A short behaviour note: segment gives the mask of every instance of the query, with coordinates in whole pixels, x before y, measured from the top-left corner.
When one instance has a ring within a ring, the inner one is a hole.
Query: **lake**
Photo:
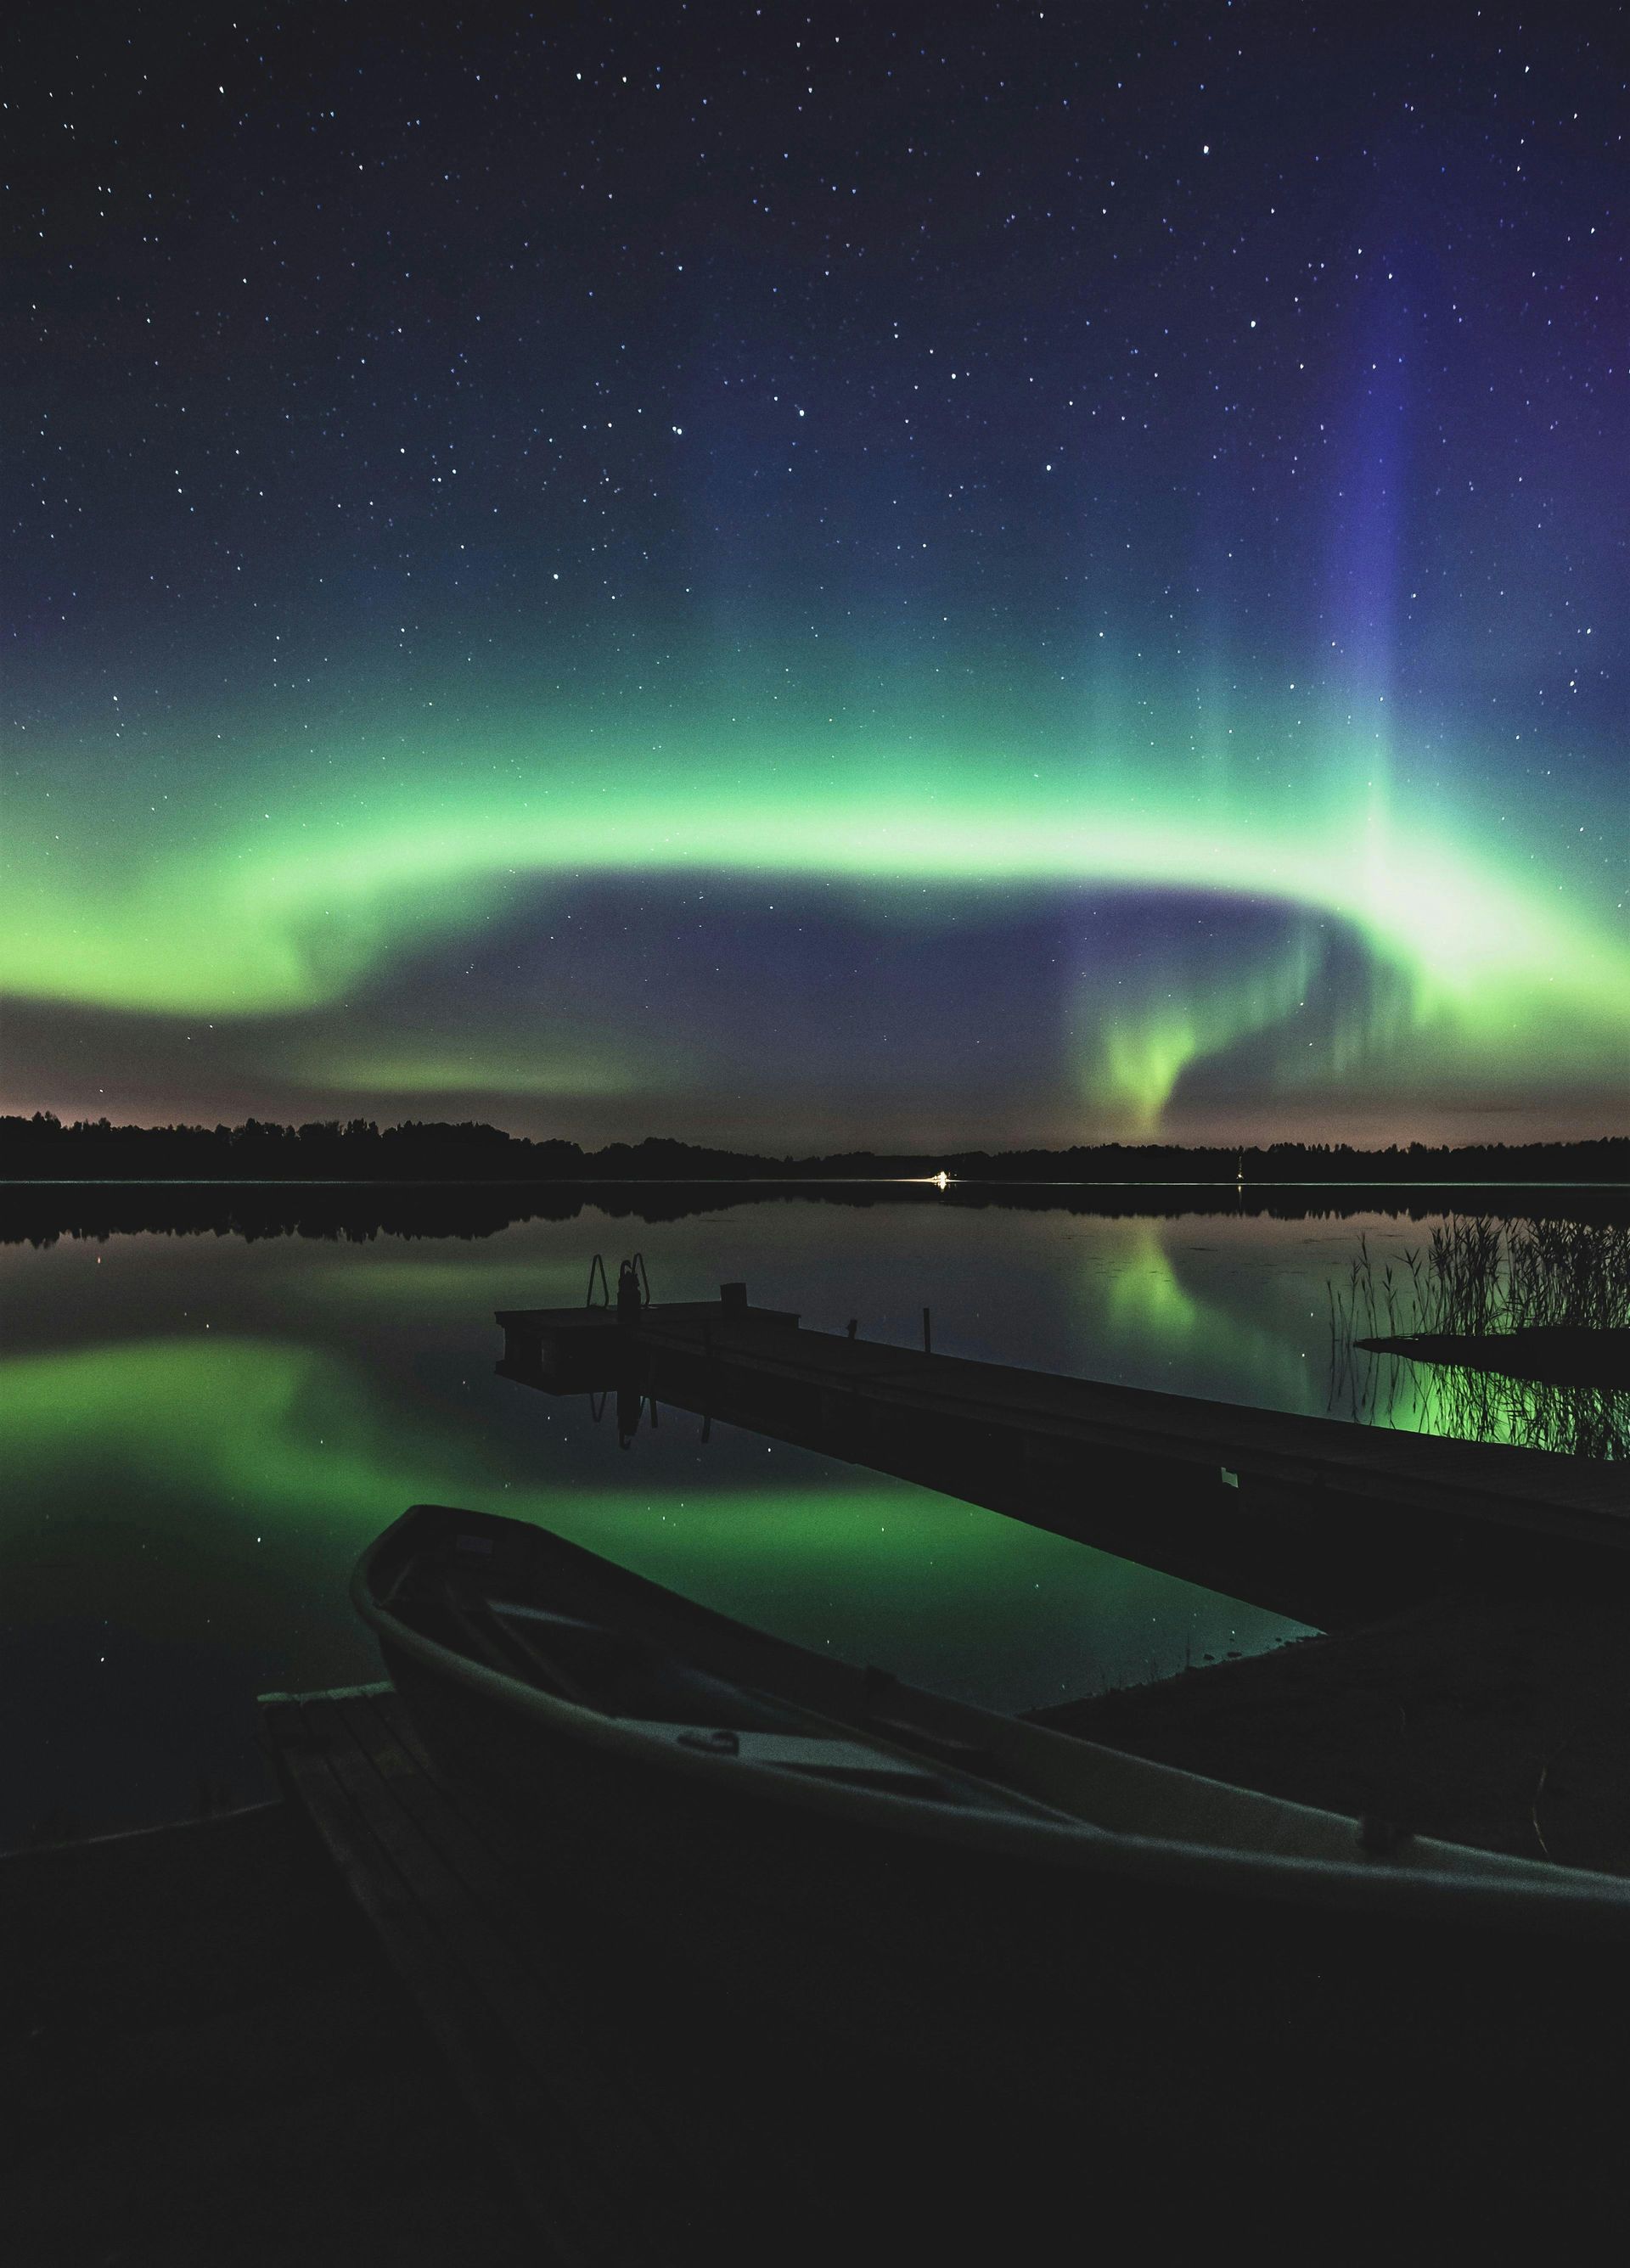
[[[714,1204],[696,1189],[649,1201],[681,1219],[642,1219],[630,1191],[549,1219],[472,1193],[461,1233],[242,1234],[261,1215],[216,1193],[126,1194],[118,1219],[187,1218],[195,1233],[130,1227],[42,1240],[40,1191],[0,1244],[0,1452],[10,1488],[0,1541],[0,1678],[9,1731],[0,1800],[0,1849],[47,1828],[97,1831],[191,1815],[208,1781],[244,1802],[270,1792],[255,1740],[254,1695],[376,1678],[378,1656],[346,1600],[346,1578],[363,1543],[414,1500],[453,1501],[541,1522],[733,1614],[986,1704],[1023,1710],[1282,1643],[1299,1625],[968,1505],[756,1436],[671,1410],[624,1449],[586,1400],[551,1401],[498,1377],[494,1308],[581,1302],[592,1256],[644,1253],[657,1300],[711,1298],[722,1279],[746,1279],[755,1302],[798,1309],[807,1324],[916,1344],[929,1306],[936,1350],[1311,1414],[1332,1403],[1328,1279],[1344,1280],[1361,1232],[1377,1253],[1420,1243],[1431,1219],[1295,1202],[1286,1219],[1224,1189],[1162,1210],[1151,1191],[1095,1199],[1104,1209],[926,1202],[919,1189],[860,1204],[793,1197]],[[1394,1382],[1383,1417],[1407,1425],[1449,1422],[1412,1381]],[[80,1197],[62,1192],[63,1226],[85,1226]],[[459,1200],[440,1198],[435,1225],[459,1226]]]

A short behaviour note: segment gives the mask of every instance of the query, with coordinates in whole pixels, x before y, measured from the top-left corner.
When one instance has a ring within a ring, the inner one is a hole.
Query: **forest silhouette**
[[[1246,1147],[1106,1144],[1057,1149],[882,1152],[861,1150],[803,1159],[734,1152],[657,1137],[587,1152],[569,1140],[533,1141],[484,1123],[409,1121],[383,1129],[372,1120],[328,1121],[289,1126],[249,1118],[238,1125],[115,1125],[104,1119],[64,1123],[51,1113],[0,1118],[0,1176],[12,1182],[469,1183],[760,1182],[926,1179],[941,1172],[959,1181],[1196,1186],[1221,1182],[1274,1185],[1360,1184],[1371,1188],[1427,1184],[1622,1183],[1630,1179],[1630,1138],[1524,1145],[1398,1145],[1366,1150],[1342,1144],[1280,1143]]]

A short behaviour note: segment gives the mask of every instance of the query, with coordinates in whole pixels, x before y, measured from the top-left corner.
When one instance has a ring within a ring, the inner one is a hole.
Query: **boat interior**
[[[1067,1815],[1013,1786],[994,1755],[938,1726],[916,1722],[907,1705],[911,1691],[882,1671],[858,1672],[849,1664],[822,1664],[824,1708],[804,1706],[703,1664],[645,1631],[504,1594],[476,1554],[428,1566],[409,1558],[380,1602],[428,1638],[519,1683],[695,1751],[785,1771],[883,1788],[934,1802],[1059,1818]],[[702,1615],[704,1636],[726,1642],[737,1626],[675,1599],[675,1612]],[[808,1661],[801,1649],[787,1646],[786,1655]],[[762,1646],[780,1643],[743,1631]]]
[[[603,1715],[660,1743],[894,1789],[930,1801],[1210,1850],[1359,1867],[1366,1873],[1498,1876],[1544,1891],[1567,1878],[1553,1866],[1392,1830],[1189,1773],[914,1687],[885,1671],[824,1656],[694,1602],[549,1531],[492,1515],[420,1506],[404,1515],[361,1570],[373,1609],[511,1681]]]

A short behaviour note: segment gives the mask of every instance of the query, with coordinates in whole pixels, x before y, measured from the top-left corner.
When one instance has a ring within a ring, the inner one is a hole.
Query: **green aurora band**
[[[1384,750],[1346,727],[1334,761],[1309,775],[1286,732],[1267,733],[1256,770],[1193,747],[1061,760],[1057,737],[1019,724],[1015,746],[985,753],[958,733],[933,749],[917,733],[882,751],[785,721],[748,756],[676,745],[610,749],[600,727],[575,751],[570,734],[507,726],[492,748],[420,740],[387,765],[373,746],[329,767],[254,748],[230,789],[203,792],[207,753],[175,764],[175,795],[157,804],[139,777],[64,822],[61,804],[24,783],[10,799],[0,980],[17,998],[225,1020],[310,1013],[341,1000],[430,939],[470,933],[529,890],[610,876],[693,880],[711,875],[870,895],[926,922],[970,892],[1134,887],[1250,900],[1285,910],[1292,938],[1264,964],[1101,1008],[1073,1041],[1083,1101],[1116,1107],[1129,1127],[1151,1131],[1184,1067],[1292,1012],[1309,982],[1321,931],[1345,926],[1390,988],[1387,1028],[1353,1034],[1353,1057],[1404,1070],[1429,1062],[1517,1073],[1518,1084],[1594,1077],[1630,1053],[1630,949],[1600,892],[1594,904],[1540,855],[1547,835],[1516,806],[1479,823],[1391,780]],[[328,1053],[317,1083],[433,1094],[489,1083],[431,1034]],[[546,1021],[529,1065],[500,1045],[490,1052],[495,1091],[617,1094],[663,1071],[552,1045]]]

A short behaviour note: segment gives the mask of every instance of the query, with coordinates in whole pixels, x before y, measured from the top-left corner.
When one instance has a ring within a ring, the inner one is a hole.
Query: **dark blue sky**
[[[5,1103],[131,1116],[477,1115],[587,1140],[652,1131],[767,1144],[1064,1140],[1133,1133],[1505,1138],[1622,1128],[1630,998],[1626,934],[1625,13],[1214,5],[1084,9],[633,7],[418,14],[364,7],[59,11],[13,33],[4,865]]]

